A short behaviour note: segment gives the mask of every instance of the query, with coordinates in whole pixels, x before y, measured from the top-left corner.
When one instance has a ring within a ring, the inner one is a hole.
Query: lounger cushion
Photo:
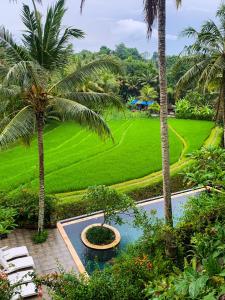
[[[15,293],[11,299],[12,300],[16,300],[22,298],[20,297],[24,298],[33,296],[37,295],[37,289],[34,283],[30,283],[26,284],[23,284],[15,289]]]
[[[27,271],[22,271],[8,275],[8,279],[10,283],[10,285],[13,285],[19,282],[22,284],[22,283],[26,283],[31,282],[33,278],[32,278],[31,274],[33,273],[33,270],[29,270]]]
[[[27,256],[29,257],[18,258],[9,262],[8,263],[8,267],[4,269],[7,274],[21,270],[27,268],[33,268],[35,266],[34,263],[33,258],[31,256]]]
[[[28,250],[26,246],[22,246],[20,247],[10,248],[5,250],[1,249],[0,250],[0,255],[4,257],[7,260],[24,256],[28,256]]]
[[[8,269],[9,265],[6,259],[0,254],[0,264],[6,271]]]

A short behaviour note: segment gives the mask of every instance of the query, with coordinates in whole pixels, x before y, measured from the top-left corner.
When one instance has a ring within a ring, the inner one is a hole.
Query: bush
[[[47,230],[43,230],[45,231],[35,233],[32,237],[32,240],[35,244],[39,244],[43,243],[47,240],[48,236],[48,232]]]
[[[47,277],[39,278],[38,281],[49,287],[53,291],[52,300],[63,299],[71,300],[75,299],[86,300],[102,299],[107,300],[139,300],[146,299],[165,300],[170,299],[179,300],[188,299],[203,300],[224,299],[225,293],[225,263],[224,259],[225,227],[225,202],[224,195],[202,193],[199,197],[190,199],[185,206],[185,213],[177,227],[172,229],[162,223],[163,222],[153,218],[148,219],[146,213],[143,217],[142,222],[137,222],[145,229],[142,238],[117,257],[112,266],[106,268],[102,271],[96,270],[87,282],[85,277],[63,272],[57,276],[53,274]],[[177,247],[177,257],[173,259],[167,255],[166,246],[168,240],[172,241]]]
[[[10,285],[10,283],[7,278],[7,275],[3,272],[0,271],[0,299],[3,300],[10,300],[13,295],[13,290],[15,287]]]
[[[103,226],[97,226],[89,229],[86,234],[86,237],[88,241],[95,245],[106,245],[111,243],[115,240],[115,236],[114,232],[110,229]]]
[[[3,193],[1,193],[0,198],[0,205],[7,208],[11,208],[15,209],[17,213],[16,215],[15,222],[21,227],[31,227],[33,228],[37,226],[38,218],[39,202],[39,198],[37,193],[31,190],[27,189],[21,189],[6,195]],[[55,203],[55,197],[48,195],[46,195],[45,202],[45,224],[50,227],[51,223],[51,214],[54,209]]]
[[[16,210],[12,208],[8,208],[0,207],[0,234],[7,234],[11,232],[16,226],[15,222]]]
[[[212,120],[214,115],[214,113],[213,109],[206,105],[202,106],[192,105],[188,100],[184,99],[177,101],[176,104],[175,110],[176,118],[181,119],[189,119],[208,120]]]
[[[219,147],[215,147],[209,146],[211,147],[204,147],[200,150],[196,151],[189,156],[195,161],[187,168],[184,173],[185,179],[188,184],[202,185],[215,187],[220,189],[225,190],[225,150]]]
[[[94,211],[98,211],[103,210],[103,223],[111,223],[113,220],[117,224],[122,224],[123,221],[118,212],[126,212],[130,209],[134,208],[135,204],[133,200],[125,194],[121,193],[116,190],[106,186],[103,185],[99,186],[89,187],[87,191],[84,195],[82,199],[86,203],[87,207],[87,213],[91,213]]]
[[[149,117],[153,114],[159,114],[160,112],[160,105],[156,102],[153,103],[153,104],[148,107],[147,114]]]

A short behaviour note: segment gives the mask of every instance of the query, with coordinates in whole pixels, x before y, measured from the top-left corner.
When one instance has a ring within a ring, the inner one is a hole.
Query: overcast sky
[[[86,38],[75,42],[74,47],[76,51],[83,49],[98,50],[102,44],[112,48],[123,41],[128,47],[136,47],[142,52],[148,51],[152,53],[157,48],[157,33],[154,29],[153,36],[149,42],[146,38],[146,27],[143,21],[143,15],[142,8],[143,0],[86,0],[85,8],[82,17],[79,12],[80,0],[67,0],[66,5],[68,9],[63,22],[65,26],[73,26],[86,32]],[[187,42],[185,39],[178,37],[179,33],[186,27],[191,25],[198,29],[202,22],[210,18],[214,18],[217,8],[222,0],[183,0],[183,7],[177,12],[175,5],[175,0],[167,0],[167,53],[172,54],[179,53]],[[20,18],[22,3],[31,4],[31,0],[18,0],[16,5],[8,0],[0,0],[0,23],[12,32],[15,38],[19,40],[21,33],[24,28]],[[56,1],[52,0],[43,0],[43,6],[38,5],[40,11],[44,12],[47,6]]]

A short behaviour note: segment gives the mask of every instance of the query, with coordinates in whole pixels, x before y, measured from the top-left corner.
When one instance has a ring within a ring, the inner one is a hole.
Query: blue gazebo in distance
[[[141,100],[137,99],[133,99],[129,104],[132,106],[134,106],[138,109],[140,110],[145,109],[146,109],[150,106],[156,102],[152,100],[148,101]]]

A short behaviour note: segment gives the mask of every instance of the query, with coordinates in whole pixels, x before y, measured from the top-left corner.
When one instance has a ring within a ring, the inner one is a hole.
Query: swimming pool
[[[132,225],[133,215],[121,214],[125,222],[123,225],[117,225],[112,223],[113,226],[118,229],[121,235],[121,242],[115,249],[107,250],[96,250],[90,249],[83,244],[80,237],[81,233],[85,227],[94,223],[100,223],[103,219],[102,213],[97,213],[90,216],[82,216],[67,220],[61,221],[58,224],[58,228],[74,260],[78,269],[82,273],[86,271],[91,274],[96,264],[102,269],[105,265],[108,262],[130,243],[134,242],[142,235],[142,231]],[[205,189],[196,189],[198,190],[193,190],[175,194],[172,195],[172,203],[174,223],[182,216],[183,210],[183,206],[190,196],[196,196]],[[147,211],[155,210],[157,218],[163,218],[164,212],[163,198],[161,197],[149,199],[138,203],[138,206]]]

